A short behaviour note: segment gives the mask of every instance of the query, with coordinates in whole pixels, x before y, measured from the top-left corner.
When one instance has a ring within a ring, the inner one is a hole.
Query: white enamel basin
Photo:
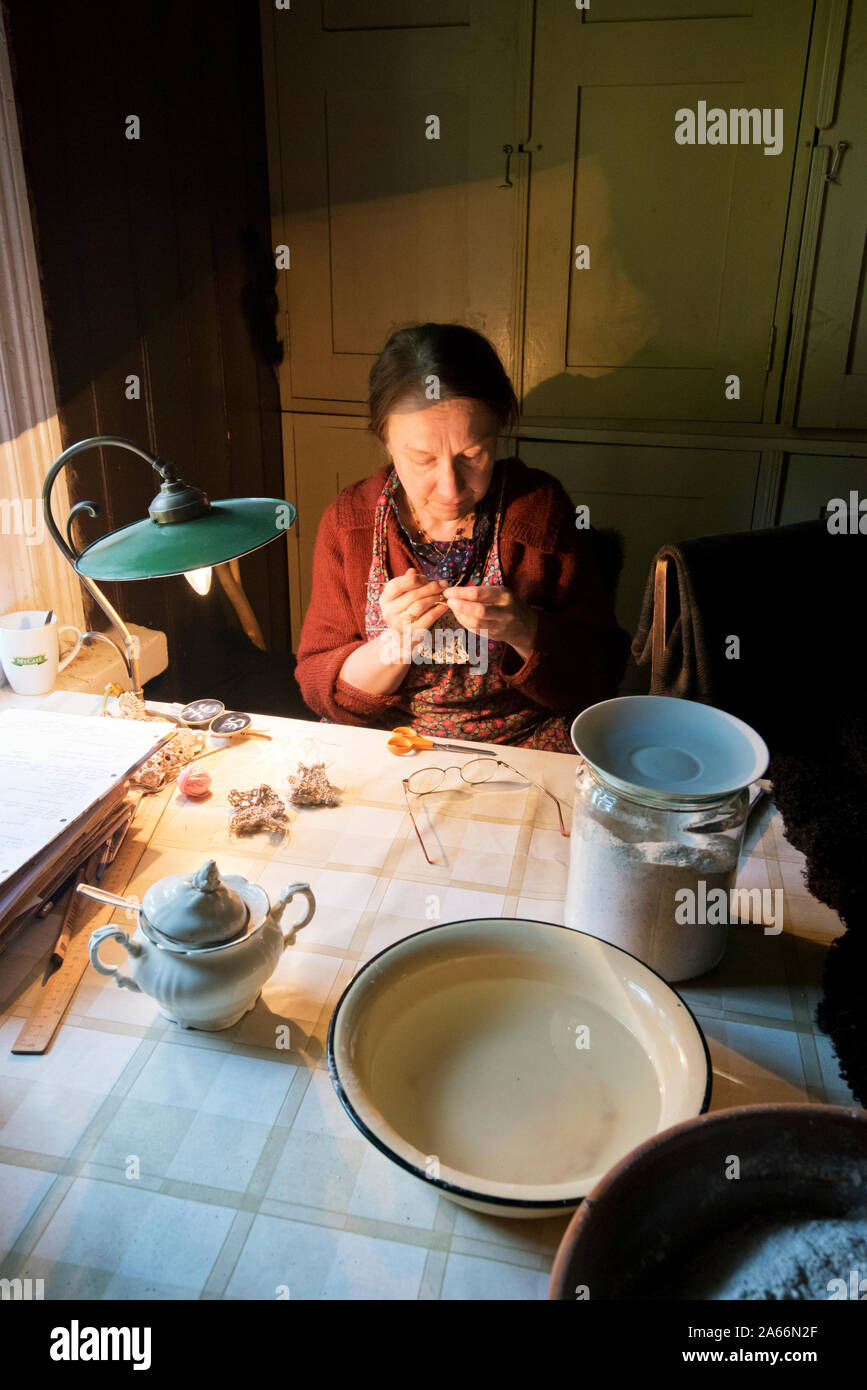
[[[331,1079],[345,1109],[362,1133],[393,1161],[458,1202],[489,1213],[529,1217],[559,1214],[574,1208],[613,1164],[646,1138],[708,1108],[712,1068],[702,1032],[686,1005],[666,982],[633,956],[593,936],[548,923],[505,918],[447,923],[404,938],[369,961],[349,984],[333,1014],[327,1038]]]

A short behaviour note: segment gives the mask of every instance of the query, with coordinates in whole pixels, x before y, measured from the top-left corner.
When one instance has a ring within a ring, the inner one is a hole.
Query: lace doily
[[[332,786],[325,775],[325,762],[319,762],[308,765],[299,762],[297,772],[287,777],[292,790],[290,800],[294,806],[335,806],[339,804],[338,790]]]
[[[234,812],[229,821],[229,833],[240,835],[255,833],[264,830],[284,833],[290,824],[285,804],[280,796],[267,784],[263,784],[247,791],[235,789],[229,790],[228,801]]]

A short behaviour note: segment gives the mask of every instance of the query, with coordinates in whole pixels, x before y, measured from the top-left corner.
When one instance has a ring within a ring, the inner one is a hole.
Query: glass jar
[[[749,802],[747,787],[720,797],[699,799],[635,789],[626,794],[581,760],[577,772],[564,924],[611,942],[636,956],[670,982],[688,979],[714,968],[725,951],[732,890],[735,886]]]

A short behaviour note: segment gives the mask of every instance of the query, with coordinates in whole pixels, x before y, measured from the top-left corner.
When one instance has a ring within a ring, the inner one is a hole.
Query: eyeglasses
[[[569,833],[566,829],[559,799],[544,787],[510,765],[497,758],[489,756],[484,758],[476,758],[461,766],[453,765],[446,768],[435,767],[419,769],[402,781],[409,814],[427,862],[432,865],[436,862],[429,857],[412,810],[410,794],[421,796],[440,790],[450,772],[456,771],[464,782],[473,787],[492,780],[496,768],[504,768],[550,797],[557,809],[561,835],[568,837]]]

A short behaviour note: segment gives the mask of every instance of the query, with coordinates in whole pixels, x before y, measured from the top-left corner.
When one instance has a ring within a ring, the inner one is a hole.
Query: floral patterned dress
[[[447,737],[574,753],[569,731],[570,722],[565,715],[549,715],[509,685],[499,670],[507,644],[487,640],[487,661],[472,659],[480,653],[462,629],[457,629],[455,645],[460,659],[447,659],[454,647],[436,642],[437,656],[411,666],[399,692],[409,712],[410,723],[420,732],[431,737]],[[387,515],[400,481],[393,470],[378,499],[374,519],[373,555],[367,583],[366,634],[368,641],[379,636],[387,626],[381,611],[381,593],[391,577],[387,570]],[[502,510],[502,486],[493,522],[490,546],[469,578],[469,583],[501,587],[505,586],[499,558],[498,542]],[[450,613],[437,622],[431,638],[436,638],[436,628],[457,627]]]

